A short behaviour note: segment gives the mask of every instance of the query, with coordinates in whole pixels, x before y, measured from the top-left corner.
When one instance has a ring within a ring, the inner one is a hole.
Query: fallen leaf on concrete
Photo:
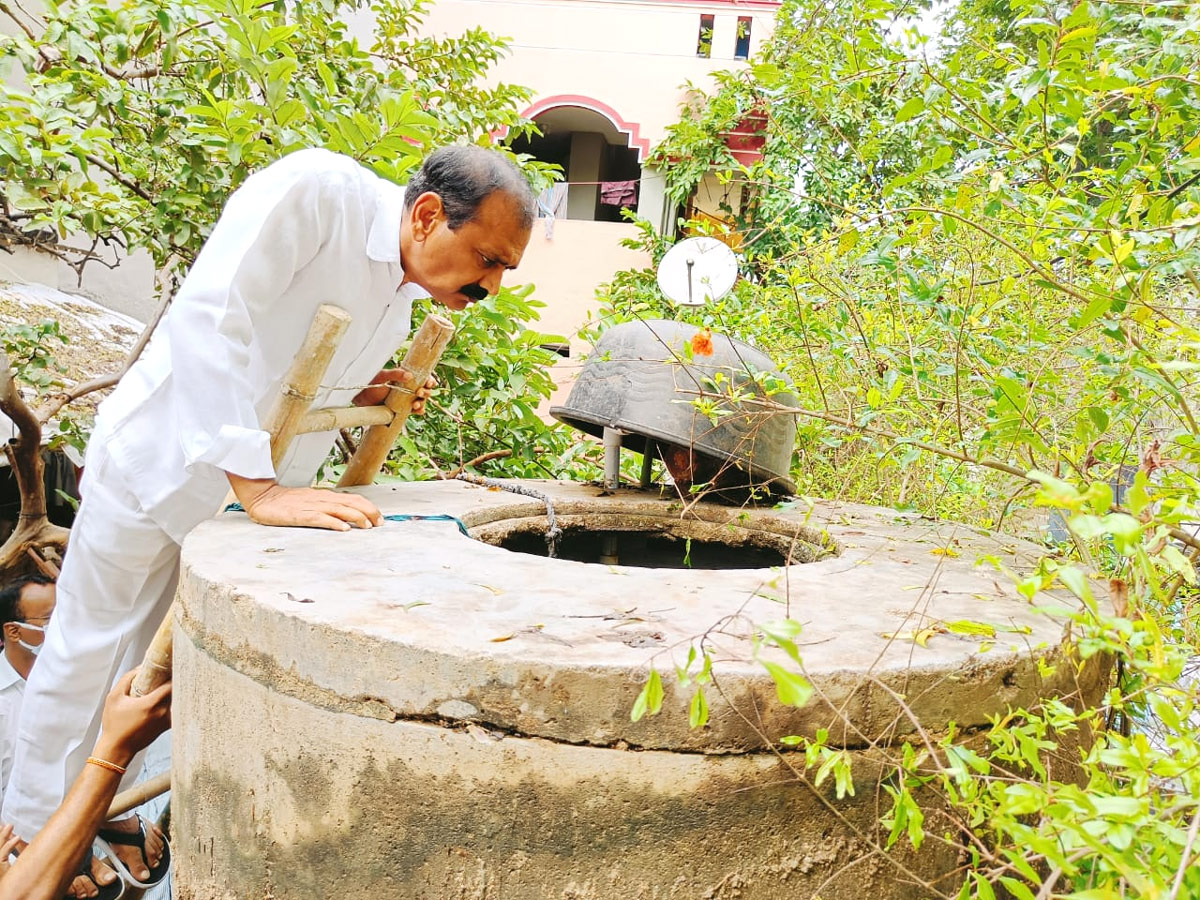
[[[522,635],[527,636],[540,636],[557,643],[567,646],[574,646],[569,642],[564,640],[553,635],[544,633],[545,625],[541,623],[532,625],[526,626],[504,635],[496,637],[490,639],[490,642],[502,642],[510,640]]]
[[[272,553],[283,552],[285,548],[279,547],[267,547],[269,548],[264,548],[262,552],[267,553]]]
[[[481,583],[471,583],[477,586],[484,588],[489,591],[496,595],[501,595],[503,592],[499,589],[493,586],[487,584]]]
[[[638,634],[625,636],[621,642],[632,648],[638,649],[663,645],[664,640],[664,636],[662,632],[646,632]]]
[[[958,620],[945,623],[945,628],[950,632],[955,634],[994,637],[998,629],[992,624],[967,620]]]
[[[309,598],[299,598],[288,592],[283,592],[283,596],[289,601],[299,603],[314,603],[315,601]]]
[[[911,631],[882,633],[882,637],[889,640],[910,641],[922,647],[926,647],[929,639],[937,634],[944,633],[945,629],[940,627],[932,627]]]
[[[956,558],[961,555],[958,551],[951,547],[939,547],[929,551],[932,555],[939,556],[943,556],[952,558]]]

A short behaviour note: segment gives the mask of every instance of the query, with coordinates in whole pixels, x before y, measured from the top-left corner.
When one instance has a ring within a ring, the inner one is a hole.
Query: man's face
[[[402,262],[407,280],[416,282],[441,304],[457,310],[498,291],[505,271],[515,269],[522,257],[530,236],[530,229],[522,226],[519,206],[508,194],[496,190],[482,201],[474,218],[454,230],[449,228],[441,200],[436,194],[426,193],[417,199],[408,214],[408,238],[402,240]]]
[[[19,640],[36,648],[44,642],[44,629],[48,625],[56,604],[56,589],[54,584],[31,584],[26,585],[22,591],[18,607],[21,621],[5,624],[6,640]]]

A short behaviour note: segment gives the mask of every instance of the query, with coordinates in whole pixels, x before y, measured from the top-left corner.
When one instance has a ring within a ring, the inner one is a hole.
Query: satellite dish
[[[738,274],[736,255],[730,247],[715,237],[691,237],[679,242],[668,251],[659,264],[657,275],[658,287],[675,305],[701,306],[708,302],[721,299],[732,289]]]

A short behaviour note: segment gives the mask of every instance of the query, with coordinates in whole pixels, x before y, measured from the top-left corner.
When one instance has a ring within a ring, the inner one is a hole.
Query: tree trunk
[[[0,577],[41,569],[31,552],[55,566],[61,558],[66,546],[69,530],[53,524],[48,519],[41,450],[42,424],[22,398],[16,386],[14,373],[7,355],[0,351],[0,410],[15,423],[18,433],[4,448],[16,480],[21,500],[20,512],[17,527],[0,548]]]

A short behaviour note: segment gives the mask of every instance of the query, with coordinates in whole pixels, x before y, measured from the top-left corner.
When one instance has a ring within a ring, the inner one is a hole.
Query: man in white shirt
[[[58,587],[58,604],[37,669],[27,688],[11,783],[0,816],[27,840],[43,826],[84,764],[98,734],[102,700],[119,675],[139,663],[175,592],[181,539],[198,523],[214,515],[230,487],[252,520],[265,525],[301,525],[339,530],[382,524],[380,512],[362,496],[308,487],[334,441],[332,432],[297,437],[277,470],[271,463],[268,434],[259,427],[320,303],[335,303],[349,312],[352,321],[328,369],[316,407],[378,401],[388,386],[362,390],[366,382],[405,382],[406,373],[383,368],[409,332],[412,302],[425,296],[456,310],[498,291],[503,273],[520,263],[535,215],[535,198],[519,169],[504,155],[477,147],[448,147],[433,153],[404,189],[378,177],[349,158],[321,150],[300,151],[255,174],[231,197],[150,346],[100,408],[87,455],[83,497]],[[133,818],[109,826],[115,832],[141,834],[145,847],[115,844],[130,885],[151,884],[165,877],[168,849]],[[418,413],[429,386],[418,390]]]
[[[42,575],[28,575],[17,578],[0,590],[0,627],[3,633],[3,651],[0,655],[0,796],[7,786],[12,767],[17,727],[19,721],[26,681],[43,645],[45,629],[55,608],[55,587],[52,580]]]

